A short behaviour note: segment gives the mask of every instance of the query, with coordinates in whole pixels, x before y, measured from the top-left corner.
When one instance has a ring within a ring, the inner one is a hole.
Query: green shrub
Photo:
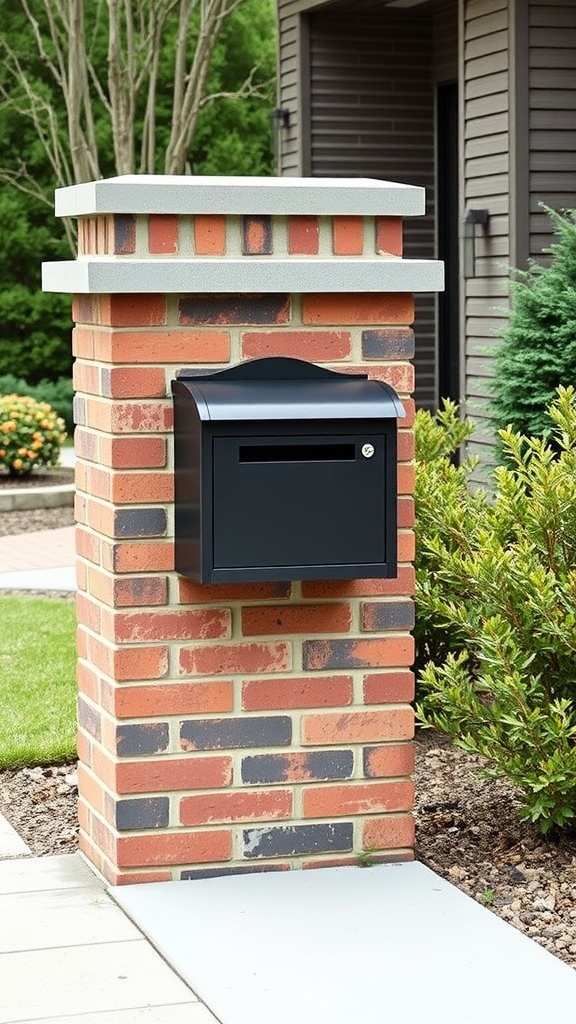
[[[419,672],[418,719],[449,734],[459,746],[487,758],[487,774],[509,779],[518,790],[522,816],[535,822],[542,831],[572,823],[576,811],[576,391],[562,388],[549,411],[552,433],[550,442],[506,430],[501,433],[508,464],[495,470],[493,497],[468,489],[469,463],[456,470],[444,455],[418,466],[417,502],[418,542],[417,602],[420,667],[429,653],[432,661]]]
[[[16,477],[29,475],[36,466],[53,466],[57,464],[61,445],[66,436],[64,422],[47,403],[38,403],[32,397],[9,394],[0,396],[0,467],[7,469],[10,476]]]
[[[551,219],[557,240],[546,252],[550,255],[549,265],[542,265],[532,262],[528,272],[518,272],[511,284],[512,306],[495,358],[495,377],[492,386],[491,416],[496,429],[503,429],[510,425],[517,431],[530,436],[544,436],[552,428],[546,411],[553,401],[557,386],[568,386],[576,382],[576,210],[560,213],[544,208]]]
[[[29,395],[39,402],[47,402],[65,422],[67,433],[71,435],[74,429],[73,410],[73,385],[70,377],[62,377],[55,381],[44,378],[36,384],[31,384],[22,378],[17,377],[13,374],[0,375],[0,395],[9,394]]]

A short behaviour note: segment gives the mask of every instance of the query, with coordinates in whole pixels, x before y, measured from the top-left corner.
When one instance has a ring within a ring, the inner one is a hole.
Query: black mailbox
[[[201,582],[387,577],[396,575],[396,450],[397,418],[405,412],[393,388],[366,376],[337,373],[299,360],[279,357],[259,359],[215,373],[196,375],[184,370],[172,384],[175,419],[175,567],[178,572]]]

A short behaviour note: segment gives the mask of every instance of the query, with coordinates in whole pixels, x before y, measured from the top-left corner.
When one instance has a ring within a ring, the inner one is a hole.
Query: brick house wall
[[[73,292],[75,410],[77,553],[79,807],[82,851],[111,883],[169,880],[227,873],[356,863],[367,850],[376,861],[412,857],[413,673],[413,415],[413,293],[441,288],[441,267],[435,262],[402,260],[402,218],[422,212],[423,190],[377,182],[271,179],[124,177],[58,190],[57,214],[78,217],[78,260],[44,265],[44,289]],[[173,572],[174,484],[170,382],[182,368],[215,369],[269,354],[293,356],[387,381],[397,390],[407,411],[399,426],[398,503],[398,576],[392,579],[201,585]]]

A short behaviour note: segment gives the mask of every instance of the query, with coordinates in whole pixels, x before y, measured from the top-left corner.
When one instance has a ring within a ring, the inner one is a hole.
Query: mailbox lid
[[[352,375],[333,371],[299,360],[280,357],[255,360],[217,373],[199,376],[180,375],[172,384],[174,393],[188,393],[196,405],[201,421],[223,422],[293,420],[328,420],[395,419],[404,415],[404,407],[393,389],[384,382],[368,379],[366,375]]]

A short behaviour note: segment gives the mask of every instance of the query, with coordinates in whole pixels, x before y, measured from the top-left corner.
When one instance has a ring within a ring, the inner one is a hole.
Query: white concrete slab
[[[72,854],[41,858],[31,858],[16,860],[0,861],[0,894],[31,892],[41,892],[54,889],[88,888],[102,891],[102,883],[78,854]]]
[[[29,848],[5,817],[0,812],[0,859],[6,859],[25,856],[29,856],[31,852]]]
[[[38,892],[22,892],[0,895],[0,953],[93,944],[111,941],[115,942],[128,941],[141,938],[140,932],[105,892],[99,893],[90,888],[57,889]],[[32,935],[30,928],[31,920],[35,923]]]
[[[57,567],[0,573],[0,589],[50,590],[75,591],[77,587],[76,580],[76,571],[74,566],[68,567]]]
[[[219,1024],[216,1018],[200,1003],[193,1004],[185,1003],[140,1008],[122,1011],[117,1010],[101,1013],[76,1014],[72,1017],[61,1017],[37,1018],[34,1024]]]
[[[5,1024],[42,1019],[48,1012],[54,1017],[72,1018],[81,1014],[145,1007],[150,1004],[171,1004],[194,1000],[194,995],[144,939],[127,942],[110,942],[84,946],[5,953],[0,957],[0,1024]]]
[[[546,1020],[576,1020],[576,972],[418,862],[369,868],[341,868],[221,877],[213,879],[114,888],[114,897],[223,1024],[380,1024],[399,1020],[412,1024],[540,1024]]]

